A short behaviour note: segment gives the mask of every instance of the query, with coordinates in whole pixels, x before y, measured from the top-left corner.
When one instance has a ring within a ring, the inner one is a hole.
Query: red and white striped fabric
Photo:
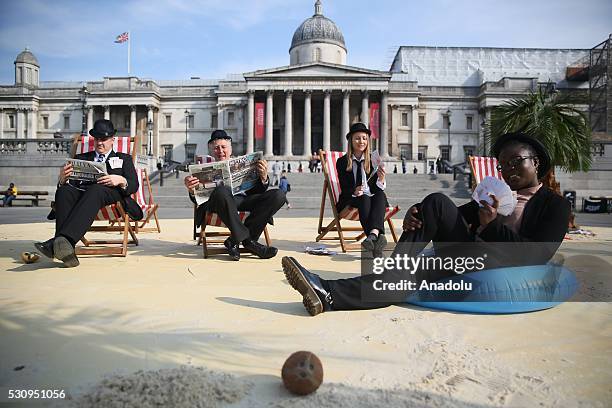
[[[133,148],[133,144],[130,140],[130,137],[116,137],[113,145],[113,149],[115,152],[119,152],[127,154],[131,154]],[[87,153],[93,151],[95,147],[95,138],[91,136],[82,136],[77,149],[77,153],[80,154]]]
[[[331,189],[334,199],[334,205],[338,202],[341,191],[340,184],[336,167],[337,160],[345,154],[344,152],[334,151],[325,151],[325,164],[327,172],[329,179]]]
[[[498,162],[496,158],[492,157],[474,156],[470,156],[469,159],[472,170],[473,171],[474,181],[476,185],[480,183],[484,177],[490,176],[498,179],[504,181],[501,172],[497,170]]]
[[[223,227],[227,228],[226,226],[218,215],[217,213],[211,212],[207,212],[206,215],[206,225],[208,225],[218,227]],[[239,216],[241,221],[243,222],[245,218],[249,215],[249,212],[239,212]]]
[[[122,218],[115,204],[111,204],[111,205],[101,208],[96,215],[95,221],[122,221]]]
[[[144,214],[145,219],[148,215],[148,211],[155,207],[155,204],[147,201],[145,197],[146,174],[146,170],[138,168],[136,169],[138,178],[139,186],[138,190],[135,195],[135,199],[138,204],[141,208]]]
[[[337,160],[345,154],[344,152],[332,151],[325,151],[325,164],[330,183],[331,190],[334,197],[334,206],[338,202],[341,191],[336,165]],[[342,210],[342,218],[353,221],[359,221],[358,208],[348,207],[348,210]],[[394,215],[399,211],[399,207],[387,207],[385,213],[385,220]]]

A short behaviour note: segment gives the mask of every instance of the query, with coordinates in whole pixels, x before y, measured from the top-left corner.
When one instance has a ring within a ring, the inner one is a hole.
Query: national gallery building
[[[46,139],[72,136],[92,127],[95,120],[109,117],[123,135],[131,134],[139,137],[141,154],[180,162],[208,152],[206,143],[213,129],[224,128],[233,138],[234,155],[261,149],[267,157],[286,161],[303,160],[319,149],[345,150],[345,135],[351,123],[361,121],[368,123],[377,135],[376,145],[383,156],[414,161],[442,157],[456,163],[464,161],[466,155],[481,152],[483,148],[483,124],[494,107],[546,84],[559,88],[589,90],[589,81],[579,70],[588,62],[590,49],[541,49],[401,46],[387,72],[346,65],[348,46],[340,28],[323,13],[321,2],[316,0],[313,14],[297,27],[290,41],[288,65],[232,75],[223,80],[157,80],[134,77],[106,77],[99,81],[69,82],[39,81],[41,67],[33,53],[27,49],[15,57],[15,84],[0,86],[0,139]]]

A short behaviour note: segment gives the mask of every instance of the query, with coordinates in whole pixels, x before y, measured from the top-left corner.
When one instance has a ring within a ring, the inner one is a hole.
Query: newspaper
[[[96,183],[99,178],[103,176],[108,175],[105,163],[74,159],[67,159],[66,164],[72,164],[73,168],[72,173],[69,178],[69,180],[84,182]]]
[[[383,170],[384,168],[384,164],[380,155],[377,150],[373,150],[371,154],[371,165],[373,170],[368,178],[369,182],[377,173],[378,168],[382,166]]]
[[[214,188],[220,185],[227,185],[232,191],[233,195],[248,191],[258,183],[259,176],[257,172],[256,163],[263,158],[263,153],[259,151],[246,155],[219,162],[206,163],[193,165],[189,165],[189,171],[191,175],[199,179],[200,183],[194,190],[194,194],[197,204],[200,205],[207,202]]]

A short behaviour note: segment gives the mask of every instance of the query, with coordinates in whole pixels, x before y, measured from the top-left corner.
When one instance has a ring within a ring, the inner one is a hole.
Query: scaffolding
[[[598,139],[609,139],[612,131],[612,84],[610,84],[610,77],[612,74],[611,45],[612,41],[612,33],[608,39],[597,45],[590,50],[589,77],[589,117],[591,129],[594,141]]]

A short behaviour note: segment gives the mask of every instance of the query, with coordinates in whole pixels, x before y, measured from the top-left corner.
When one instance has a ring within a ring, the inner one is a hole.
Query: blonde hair
[[[371,149],[371,136],[366,134],[368,137],[368,143],[364,152],[363,151],[364,159],[364,163],[363,167],[367,175],[371,170],[371,155],[370,157]],[[346,171],[352,171],[352,162],[353,164],[352,155],[353,157],[352,139],[353,135],[351,135],[348,145],[347,150],[347,159],[348,157]]]

